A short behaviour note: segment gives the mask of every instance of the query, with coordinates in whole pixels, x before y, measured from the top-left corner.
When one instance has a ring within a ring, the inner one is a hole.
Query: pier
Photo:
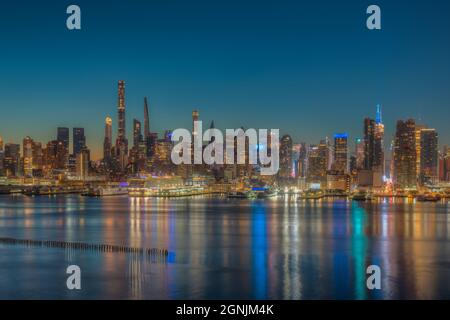
[[[122,245],[98,244],[85,243],[77,242],[73,242],[49,240],[34,240],[26,239],[4,238],[0,238],[0,244],[15,245],[20,245],[30,247],[32,246],[37,247],[42,247],[66,249],[75,249],[79,250],[92,251],[107,252],[128,253],[144,255],[154,257],[161,257],[166,258],[169,254],[168,249],[148,248],[144,248],[130,247]]]

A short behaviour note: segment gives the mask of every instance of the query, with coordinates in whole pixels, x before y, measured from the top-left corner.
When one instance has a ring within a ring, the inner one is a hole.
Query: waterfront
[[[217,197],[176,198],[172,199],[115,197],[103,198],[89,198],[73,195],[31,197],[5,195],[0,197],[0,237],[23,239],[97,243],[149,248],[167,248],[170,254],[164,261],[129,253],[88,251],[56,248],[15,246],[0,244],[0,299],[232,299],[450,299],[450,204],[445,200],[435,203],[414,203],[404,199],[381,199],[371,202],[353,202],[342,199],[299,200],[289,196],[263,200],[228,199]],[[382,290],[369,292],[366,288],[366,266],[378,264],[382,270]],[[66,267],[72,264],[80,265],[82,272],[82,291],[71,291],[66,288]]]

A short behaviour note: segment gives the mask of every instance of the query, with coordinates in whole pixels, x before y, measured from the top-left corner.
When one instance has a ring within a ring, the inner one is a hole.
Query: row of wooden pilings
[[[26,239],[4,238],[0,238],[0,243],[5,244],[14,245],[37,246],[55,248],[68,249],[87,250],[91,250],[103,252],[110,252],[133,253],[152,256],[159,257],[168,257],[168,249],[146,248],[139,248],[131,247],[120,245],[98,244],[93,244],[77,242],[58,241],[50,240],[32,240]]]

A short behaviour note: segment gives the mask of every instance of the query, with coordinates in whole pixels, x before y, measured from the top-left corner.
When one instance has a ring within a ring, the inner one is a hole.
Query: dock
[[[123,245],[97,244],[77,242],[73,242],[49,240],[36,240],[26,239],[4,238],[0,238],[0,244],[15,245],[20,245],[30,247],[32,246],[37,247],[42,247],[66,249],[72,249],[90,251],[106,252],[129,253],[144,255],[154,257],[161,257],[165,258],[169,255],[169,251],[167,249],[151,248],[146,248],[130,247]]]

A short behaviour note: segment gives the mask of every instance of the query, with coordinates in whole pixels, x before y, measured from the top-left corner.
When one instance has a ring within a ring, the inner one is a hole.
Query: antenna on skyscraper
[[[379,104],[377,104],[376,109],[377,107],[376,112],[376,123],[378,124],[382,123],[382,114],[381,105]]]

